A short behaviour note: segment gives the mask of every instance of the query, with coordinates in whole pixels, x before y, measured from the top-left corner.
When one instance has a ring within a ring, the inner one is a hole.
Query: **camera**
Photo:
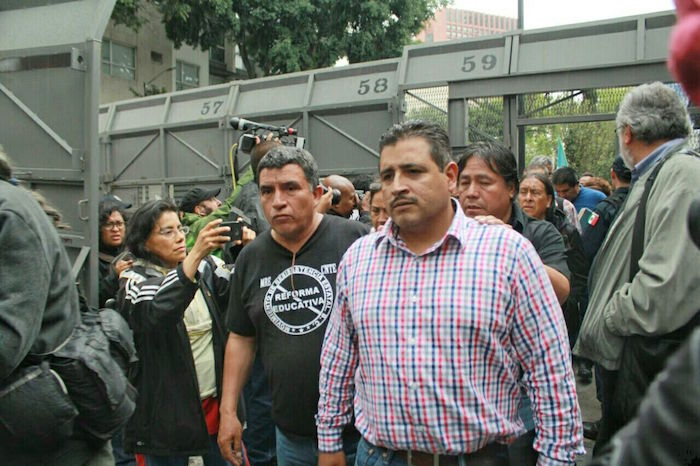
[[[339,190],[334,188],[331,188],[332,193],[332,199],[331,204],[333,205],[337,205],[340,203],[341,199],[341,194]],[[325,195],[328,192],[329,188],[322,184],[320,185]]]
[[[219,227],[223,227],[225,226],[230,227],[230,231],[226,234],[229,236],[231,242],[242,239],[242,230],[244,223],[240,221],[224,221],[219,224]]]
[[[298,137],[295,129],[290,127],[269,125],[252,121],[237,117],[230,119],[230,126],[234,129],[246,132],[239,138],[239,149],[246,153],[250,153],[255,145],[263,141],[268,133],[272,133],[274,138],[278,138],[283,145],[295,147],[304,148],[305,144],[305,138]]]

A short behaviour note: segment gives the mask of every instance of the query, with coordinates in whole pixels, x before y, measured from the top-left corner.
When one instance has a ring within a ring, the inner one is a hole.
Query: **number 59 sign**
[[[472,72],[478,68],[484,71],[488,71],[494,69],[497,63],[497,59],[495,55],[491,54],[487,54],[480,57],[473,55],[463,57],[461,69],[463,72],[468,73]]]

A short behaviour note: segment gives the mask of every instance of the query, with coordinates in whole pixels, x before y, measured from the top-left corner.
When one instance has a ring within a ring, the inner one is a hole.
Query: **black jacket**
[[[622,205],[626,199],[629,192],[629,187],[622,187],[617,189],[608,197],[599,202],[593,211],[595,215],[593,225],[586,223],[582,223],[582,238],[584,250],[587,259],[591,264],[603,242],[611,225]]]
[[[136,261],[132,268],[122,273],[118,302],[119,310],[131,325],[139,359],[138,367],[130,377],[139,394],[135,412],[125,431],[124,446],[126,451],[157,455],[200,455],[208,452],[209,438],[201,405],[193,356],[182,316],[198,289],[202,290],[212,318],[212,324],[217,390],[220,399],[222,385],[223,361],[226,340],[221,309],[225,309],[229,286],[229,274],[209,257],[201,262],[197,274],[197,284],[185,276],[181,265],[170,271],[142,261]]]
[[[112,298],[115,298],[119,288],[119,279],[112,265],[119,250],[105,251],[101,246],[98,258],[99,285],[98,289],[99,295],[99,307],[101,308],[105,307],[106,301]]]

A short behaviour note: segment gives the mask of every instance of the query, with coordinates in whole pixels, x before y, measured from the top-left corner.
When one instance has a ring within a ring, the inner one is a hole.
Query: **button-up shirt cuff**
[[[544,455],[541,452],[538,457],[537,466],[575,466],[576,463],[571,461],[562,461],[551,458]]]
[[[329,453],[338,452],[343,450],[342,432],[343,428],[335,428],[329,427],[323,428],[319,426],[318,431],[318,448],[320,452]]]

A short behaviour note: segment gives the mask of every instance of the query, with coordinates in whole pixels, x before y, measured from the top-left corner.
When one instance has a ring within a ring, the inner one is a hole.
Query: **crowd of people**
[[[340,174],[322,177],[311,153],[267,137],[253,148],[250,165],[229,197],[219,201],[220,188],[194,187],[178,201],[155,200],[136,207],[109,193],[99,203],[99,306],[117,310],[132,333],[138,361],[132,361],[126,376],[138,393],[132,417],[106,442],[74,433],[48,453],[0,443],[0,463],[76,465],[187,465],[191,456],[201,456],[204,465],[486,465],[513,466],[573,464],[584,452],[583,435],[595,441],[596,464],[679,464],[698,455],[699,400],[677,383],[699,373],[686,346],[658,381],[669,357],[687,341],[698,348],[697,313],[700,300],[700,250],[692,245],[686,223],[700,178],[700,156],[689,146],[692,127],[685,106],[671,88],[656,82],[630,90],[615,117],[620,154],[610,163],[610,182],[567,167],[554,168],[549,157],[536,157],[524,168],[507,147],[496,141],[473,142],[453,153],[446,132],[437,124],[416,120],[394,125],[381,136],[377,177],[360,190]],[[78,294],[62,244],[46,213],[13,179],[8,158],[0,156],[0,265],[0,381],[27,365],[52,356],[81,319]],[[602,419],[583,423],[576,388],[595,379]],[[677,399],[685,414],[666,419],[663,442],[651,426]],[[245,224],[236,239],[229,222]],[[0,393],[0,421],[6,402]]]

